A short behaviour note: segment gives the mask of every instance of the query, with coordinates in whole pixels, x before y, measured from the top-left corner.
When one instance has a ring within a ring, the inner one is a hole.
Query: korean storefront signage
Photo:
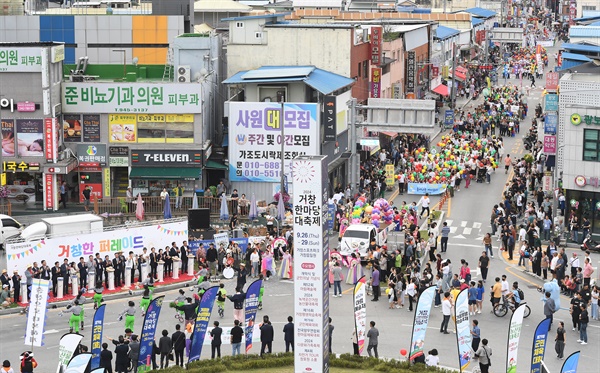
[[[44,156],[44,119],[16,119],[15,121],[17,144],[17,154],[20,156]],[[13,137],[13,143],[14,141],[14,135]]]
[[[557,72],[547,72],[546,75],[546,81],[545,88],[548,90],[557,90],[559,82],[559,73]]]
[[[303,327],[294,329],[295,343],[295,372],[329,372],[329,295],[329,286],[324,286],[328,282],[329,272],[328,260],[329,256],[328,240],[325,240],[327,227],[324,220],[327,213],[328,181],[327,171],[328,163],[325,156],[299,156],[292,161],[294,221],[294,234],[298,243],[294,256],[294,301],[295,323]]]
[[[129,148],[125,146],[109,146],[109,167],[129,167]]]
[[[544,122],[544,133],[547,134],[556,134],[558,123],[558,115],[555,113],[548,113]]]
[[[411,93],[415,91],[416,69],[416,57],[414,51],[408,51],[408,55],[406,69],[406,86],[407,92],[411,92]]]
[[[578,126],[583,123],[586,125],[596,125],[600,126],[600,116],[590,115],[586,115],[588,114],[581,115],[578,113],[573,113],[570,117],[570,121],[572,125],[577,126]]]
[[[324,141],[336,141],[337,129],[336,123],[337,119],[336,100],[336,96],[328,95],[323,97],[323,109],[322,122],[324,129]]]
[[[111,172],[110,168],[105,168],[104,167],[103,172],[104,196],[109,197],[111,196]]]
[[[77,156],[80,166],[106,166],[106,144],[78,144],[76,149],[77,151]]]
[[[57,118],[45,118],[44,123],[45,153],[46,161],[50,163],[55,163],[58,155]]]
[[[374,98],[380,98],[381,96],[381,75],[382,69],[377,67],[372,67],[371,70],[371,97]]]
[[[65,49],[64,44],[62,45],[58,45],[51,48],[50,53],[50,59],[52,63],[56,63],[64,60],[65,54]]]
[[[316,155],[320,153],[320,127],[318,119],[318,105],[313,103],[285,103],[283,116],[281,112],[281,105],[277,103],[251,102],[231,102],[229,106],[229,181],[279,182],[281,178],[282,141],[284,145],[284,172],[289,178],[291,160],[299,155]]]
[[[371,50],[371,65],[379,66],[381,63],[382,50],[383,34],[383,28],[378,26],[374,26],[376,27],[371,27],[371,38],[370,42]]]
[[[554,135],[544,135],[543,149],[545,154],[551,155],[556,154],[556,149],[557,145],[556,140],[556,136]]]
[[[41,72],[42,68],[42,61],[41,54],[42,50],[40,47],[30,48],[8,47],[0,47],[0,72]]]
[[[68,114],[63,115],[63,137],[65,142],[100,142],[100,115],[90,115]]]
[[[558,111],[559,97],[557,94],[546,94],[544,98],[545,102],[544,103],[544,107],[545,111]]]
[[[173,166],[177,167],[189,165],[198,166],[202,166],[202,153],[200,150],[196,151],[178,150],[131,150],[131,160],[132,166]]]
[[[3,161],[2,164],[2,171],[5,172],[40,172],[40,163],[28,163],[21,161],[22,162],[10,161]]]
[[[44,176],[44,201],[45,199],[44,205],[46,210],[50,210],[54,209],[55,203],[55,185],[56,175],[47,173]]]
[[[24,102],[17,102],[17,111],[20,112],[35,112],[36,110],[36,104],[33,102],[26,101]]]
[[[600,177],[590,177],[581,175],[577,175],[575,179],[575,184],[579,187],[584,187],[587,185],[589,185],[596,188],[600,187]]]
[[[155,114],[170,113],[174,114],[187,113],[201,113],[201,96],[199,86],[194,84],[162,83],[68,83],[63,84],[63,96],[62,109],[63,113],[142,113]]]

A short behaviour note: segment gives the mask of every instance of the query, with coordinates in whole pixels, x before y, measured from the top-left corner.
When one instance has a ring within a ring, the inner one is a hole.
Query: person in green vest
[[[185,189],[184,187],[177,184],[178,185],[173,188],[173,192],[175,195],[175,208],[178,209],[182,207],[183,194]]]

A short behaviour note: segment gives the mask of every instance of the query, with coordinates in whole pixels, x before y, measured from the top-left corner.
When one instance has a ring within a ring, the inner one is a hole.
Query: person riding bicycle
[[[216,303],[218,308],[218,312],[220,317],[224,317],[224,311],[225,301],[227,298],[227,293],[223,283],[222,282],[219,286],[219,291],[218,289]]]
[[[194,294],[194,302],[191,297],[186,298],[187,304],[180,306],[176,306],[175,308],[180,311],[184,311],[185,323],[194,325],[197,314],[196,308],[198,307],[199,303],[199,298]]]
[[[520,291],[518,286],[518,282],[514,282],[512,286],[512,289],[506,296],[507,303],[508,301],[512,310],[516,309],[520,304],[522,300],[521,298]]]
[[[206,267],[202,264],[201,263],[199,271],[195,274],[195,276],[197,279],[197,284],[200,285],[204,280],[208,279],[209,273]]]
[[[142,311],[142,316],[145,316],[147,310],[153,298],[153,295],[150,286],[146,285],[144,285],[144,291],[142,297],[140,301],[140,307]]]
[[[100,280],[99,282],[97,282],[95,287],[94,290],[93,303],[94,301],[94,310],[98,309],[103,301],[102,294],[104,289]]]
[[[201,300],[204,294],[211,286],[210,282],[208,281],[208,277],[204,277],[202,282],[199,282],[197,286],[198,292],[198,296],[199,296]]]
[[[176,297],[173,303],[175,307],[178,306],[180,307],[185,305],[186,303],[186,299],[185,292],[183,289],[179,289],[179,296]],[[184,312],[181,310],[176,310],[177,313],[181,316],[180,320],[183,321]],[[178,318],[178,316],[176,313],[175,317]]]

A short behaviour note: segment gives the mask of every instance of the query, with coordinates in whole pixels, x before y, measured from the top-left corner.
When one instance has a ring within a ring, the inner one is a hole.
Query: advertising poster
[[[296,372],[316,372],[329,373],[329,288],[328,284],[329,268],[329,247],[326,232],[325,216],[327,212],[328,187],[327,156],[299,156],[293,160],[292,168],[294,217],[293,231],[297,238],[294,241],[295,248],[293,265],[294,277],[294,322],[303,327],[296,327],[294,331],[295,344],[294,361]]]
[[[15,148],[14,125],[14,119],[2,119],[1,122],[2,144],[2,155],[5,156],[11,157],[15,156]]]
[[[212,286],[205,291],[198,307],[198,311],[193,330],[193,336],[190,348],[189,357],[189,362],[200,360],[203,344],[215,299],[219,286]]]
[[[100,115],[83,115],[83,142],[100,142]]]
[[[556,152],[557,143],[556,140],[556,136],[554,135],[544,135],[543,150],[545,154],[555,154]]]
[[[42,72],[42,67],[41,48],[2,47],[0,50],[0,71],[5,72]]]
[[[559,103],[559,96],[556,94],[546,94],[544,97],[544,104],[545,110],[546,112],[551,111],[558,111]]]
[[[422,292],[418,299],[415,312],[411,342],[409,353],[409,359],[412,360],[424,354],[425,342],[425,338],[428,324],[431,313],[431,308],[434,299],[436,286],[430,286]]]
[[[164,296],[160,296],[152,300],[146,311],[146,314],[144,318],[142,330],[139,341],[140,341],[139,360],[135,363],[139,367],[145,367],[153,353],[154,341],[159,317],[163,302]],[[141,370],[138,367],[138,373]]]
[[[438,195],[444,193],[446,189],[447,185],[445,184],[439,184],[417,183],[408,183],[408,194],[412,194],[423,195],[427,193],[430,195]]]
[[[256,325],[256,314],[258,309],[260,289],[262,285],[262,280],[257,280],[249,285],[246,293],[245,310],[245,348],[246,354],[252,348],[253,342],[253,332]]]
[[[353,295],[354,314],[355,326],[356,337],[359,351],[360,356],[364,350],[365,346],[366,332],[366,280],[365,276],[362,276],[355,285]]]
[[[300,155],[315,155],[320,153],[320,123],[318,116],[318,105],[311,103],[285,103],[283,116],[281,112],[281,103],[271,103],[231,102],[229,106],[229,177],[230,181],[245,181],[278,183],[281,178],[281,159],[282,141],[284,145],[284,172],[289,178],[292,159]]]
[[[75,350],[79,344],[83,337],[83,335],[75,333],[69,333],[62,336],[59,343],[59,361],[57,369],[57,373],[63,372],[66,367],[73,356]]]
[[[371,49],[370,48],[371,56],[371,65],[377,66],[381,64],[382,49],[383,37],[383,27],[371,27],[370,43]]]
[[[100,363],[100,357],[103,332],[103,328],[105,309],[106,305],[102,304],[95,312],[92,325],[91,349],[90,350],[92,354],[91,365],[92,369],[99,367]]]
[[[64,142],[81,142],[82,131],[81,116],[77,114],[64,114],[63,117],[63,134]]]
[[[17,154],[20,156],[44,156],[44,140],[43,129],[44,127],[42,119],[16,119],[16,127],[18,150]]]
[[[386,164],[385,167],[385,182],[387,186],[394,186],[395,182],[395,171],[394,164]]]
[[[579,361],[580,351],[577,351],[573,353],[565,360],[561,369],[561,373],[577,373],[578,361]]]
[[[558,114],[554,113],[548,113],[544,122],[544,133],[547,134],[556,134],[557,130],[558,122]]]
[[[121,251],[127,252],[132,251],[136,254],[142,254],[144,247],[159,247],[165,243],[175,241],[180,243],[188,238],[187,231],[187,221],[173,223],[117,229],[110,231],[110,236],[103,232],[97,232],[72,236],[48,238],[38,241],[7,243],[6,248],[7,268],[17,269],[21,273],[25,271],[28,263],[39,262],[45,260],[50,263],[57,261],[62,263],[65,258],[76,262],[80,256],[87,257],[96,253],[113,256],[114,252]]]
[[[521,332],[525,306],[521,305],[516,309],[512,315],[509,329],[507,350],[506,371],[508,373],[517,373],[518,346]]]
[[[324,128],[324,141],[335,141],[337,136],[336,120],[337,120],[336,100],[336,96],[327,95],[323,97],[323,109],[322,124]]]
[[[371,70],[371,96],[369,97],[376,98],[380,98],[381,96],[381,76],[382,70],[381,68],[373,67]]]
[[[40,347],[44,345],[44,333],[47,310],[48,298],[51,283],[49,280],[33,279],[33,283],[31,287],[31,301],[29,305],[29,310],[27,314],[27,321],[25,333],[24,344],[33,347]]]
[[[111,143],[135,143],[137,134],[136,130],[137,120],[136,115],[118,114],[109,115],[109,134]]]
[[[91,359],[92,355],[91,353],[83,353],[73,357],[69,363],[64,373],[85,373]]]
[[[455,314],[456,332],[458,349],[459,365],[461,372],[466,370],[471,361],[471,338],[469,318],[468,294],[468,290],[464,289],[458,294],[455,305]]]
[[[538,325],[534,334],[533,342],[532,351],[531,373],[542,373],[542,368],[541,364],[544,358],[546,348],[547,344],[547,339],[549,327],[550,319],[543,319]]]

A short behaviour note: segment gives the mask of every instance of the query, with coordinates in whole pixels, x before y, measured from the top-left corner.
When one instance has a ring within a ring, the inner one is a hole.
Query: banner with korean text
[[[353,294],[354,314],[354,318],[356,339],[360,356],[364,350],[366,334],[366,280],[365,276],[362,276],[355,285]]]
[[[147,309],[143,324],[142,331],[140,338],[140,348],[138,361],[133,363],[138,365],[138,372],[150,370],[151,366],[146,365],[148,364],[153,353],[155,334],[161,309],[162,307],[164,296],[160,296],[154,299],[153,299]]]
[[[207,330],[210,317],[215,300],[216,295],[219,288],[218,286],[213,286],[208,288],[203,295],[199,305],[192,336],[193,336],[189,353],[189,362],[195,361],[200,359],[204,338]]]
[[[59,343],[59,361],[57,369],[57,373],[61,373],[67,367],[69,362],[73,356],[76,349],[83,337],[83,335],[75,333],[69,333],[62,336]]]
[[[535,331],[533,340],[532,355],[531,368],[530,373],[542,373],[542,363],[544,356],[547,344],[547,338],[549,327],[550,319],[543,319],[538,325]]]
[[[471,335],[469,319],[468,290],[464,288],[457,296],[455,304],[455,318],[457,342],[458,348],[459,366],[461,372],[465,371],[471,361]]]
[[[292,159],[299,155],[315,155],[320,153],[320,131],[319,110],[317,104],[311,103],[284,103],[283,112],[281,103],[257,102],[232,102],[229,106],[229,180],[234,181],[278,182],[281,178],[281,163],[282,137],[284,146],[284,172],[289,178]]]
[[[81,354],[74,356],[69,363],[64,373],[85,373],[89,364],[92,354],[90,353],[81,353]]]
[[[245,349],[246,353],[252,348],[253,342],[253,336],[255,323],[256,314],[258,309],[259,301],[260,290],[262,285],[262,280],[257,280],[249,285],[246,293],[245,308]]]
[[[33,347],[40,347],[44,345],[44,333],[47,310],[48,296],[50,285],[50,280],[33,279],[33,283],[31,286],[31,298],[29,308],[27,315],[27,320],[24,344]]]
[[[91,348],[90,352],[92,353],[91,368],[92,370],[100,366],[100,357],[103,333],[103,328],[105,309],[105,304],[102,304],[95,312],[92,325]]]
[[[520,305],[514,312],[511,317],[511,320],[509,329],[507,349],[506,372],[509,373],[517,373],[517,367],[518,347],[522,326],[525,308],[525,305]]]
[[[419,297],[415,312],[413,326],[410,349],[409,350],[409,359],[412,360],[424,354],[425,337],[431,312],[431,308],[435,294],[436,286],[430,286],[421,293]]]
[[[115,252],[120,251],[127,252],[132,251],[136,254],[142,254],[144,247],[159,247],[164,246],[165,242],[181,242],[187,239],[187,221],[148,226],[128,227],[112,230],[109,235],[103,232],[99,232],[52,238],[47,238],[37,241],[5,243],[7,263],[7,268],[21,272],[25,272],[27,264],[44,260],[51,264],[57,261],[62,263],[64,259],[77,262],[81,256],[86,257],[99,253],[103,256],[108,254],[112,257]]]
[[[577,351],[573,353],[565,360],[561,369],[561,373],[577,373],[578,362],[579,362],[580,351]]]
[[[294,242],[295,246],[293,266],[294,278],[294,321],[298,327],[293,328],[295,345],[294,356],[295,372],[329,372],[329,264],[329,244],[327,239],[325,218],[327,213],[328,183],[327,156],[298,156],[293,161],[292,167],[294,218],[293,230],[295,237]]]

